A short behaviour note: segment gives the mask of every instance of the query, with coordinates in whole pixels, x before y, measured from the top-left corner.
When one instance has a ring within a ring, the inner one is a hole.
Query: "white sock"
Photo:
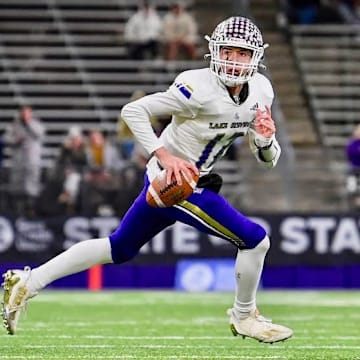
[[[88,240],[80,242],[74,245],[67,250],[38,267],[31,270],[31,276],[28,285],[33,293],[40,290],[55,280],[87,269],[94,265],[99,264],[112,263],[110,240],[108,238],[101,238]]]
[[[246,318],[250,312],[256,309],[256,294],[260,279],[266,254],[270,246],[270,242],[267,235],[254,249],[246,250],[239,250],[237,256],[235,266],[236,289],[234,307],[236,315],[240,318]]]

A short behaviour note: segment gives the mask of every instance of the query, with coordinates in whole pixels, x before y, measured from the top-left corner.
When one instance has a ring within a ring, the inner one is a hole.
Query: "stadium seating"
[[[1,27],[0,56],[3,71],[0,75],[0,104],[2,111],[2,120],[0,124],[0,137],[21,103],[30,103],[45,124],[47,129],[42,165],[47,168],[52,166],[57,155],[59,147],[71,124],[79,124],[85,129],[98,128],[113,132],[121,108],[130,98],[134,90],[152,92],[166,89],[180,70],[207,65],[204,61],[177,61],[169,63],[163,60],[149,61],[126,60],[126,50],[122,37],[125,22],[136,9],[137,2],[130,0],[111,0],[102,2],[95,0],[14,0],[0,3],[0,23]],[[284,110],[291,140],[295,144],[314,144],[315,138],[306,108],[298,89],[290,89],[281,85],[295,82],[285,62],[291,56],[282,50],[278,34],[274,30],[274,13],[269,13],[269,3],[264,13],[264,0],[251,2],[253,14],[261,20],[261,16],[269,15],[269,22],[260,21],[259,25],[265,29],[265,39],[271,43],[269,57],[275,61],[269,64],[279,100]],[[299,54],[300,69],[305,70],[311,61],[311,70],[303,74],[307,84],[314,80],[319,82],[309,87],[309,93],[319,91],[336,91],[340,81],[351,80],[353,84],[346,89],[351,92],[356,86],[356,76],[347,75],[339,70],[333,86],[319,87],[328,77],[315,72],[317,68],[328,69],[333,65],[326,65],[325,59],[316,62],[309,51]],[[313,108],[317,107],[319,118],[334,117],[336,104],[343,106],[338,109],[344,119],[357,116],[354,112],[350,116],[349,109],[355,109],[354,101],[344,96],[325,98],[321,95],[311,99]],[[258,170],[252,170],[256,163],[246,164],[247,153],[240,166],[249,176],[255,195],[250,197],[249,188],[243,200],[253,208],[257,204],[264,210],[264,203],[255,200],[262,197],[263,182],[254,187],[253,178],[258,179]],[[229,194],[235,188],[234,194],[244,194],[243,183],[235,187],[231,185],[244,177],[237,164],[235,174],[230,173],[228,164],[219,164],[220,171],[225,171],[229,186],[223,191]],[[162,15],[168,8],[171,0],[156,0],[157,8]],[[319,37],[303,36],[298,40],[294,29],[294,46]],[[212,16],[206,18],[206,24],[217,21],[215,10],[219,12],[220,5],[214,5]],[[294,207],[282,204],[284,199],[280,198],[284,187],[279,186],[278,209]],[[357,69],[348,58],[345,63],[336,62],[345,69]],[[288,178],[279,173],[278,178],[271,182],[273,188]],[[349,133],[351,124],[344,126],[337,124],[339,130]],[[332,43],[323,32],[325,41],[319,40],[323,47]],[[303,170],[297,161],[298,173],[313,173]],[[342,36],[348,38],[347,34],[339,34],[333,38],[342,41]],[[5,166],[11,165],[6,154]],[[333,121],[326,120],[326,129],[330,129],[329,122]],[[337,138],[342,134],[333,131]],[[301,207],[300,201],[296,201],[296,206]],[[357,54],[353,46],[351,54]],[[196,3],[191,0],[188,4]]]
[[[165,90],[181,70],[208,65],[203,61],[128,60],[123,37],[124,24],[137,9],[137,3],[131,0],[109,1],[87,0],[15,0],[10,2],[0,3],[0,24],[1,28],[0,57],[3,71],[0,76],[0,105],[2,109],[2,120],[0,124],[0,137],[14,117],[19,106],[24,103],[32,105],[37,116],[43,121],[46,127],[46,135],[42,157],[43,169],[52,168],[59,153],[60,145],[72,124],[80,125],[85,132],[93,128],[98,128],[115,134],[117,119],[122,106],[128,102],[134,91],[142,90],[148,93]],[[229,194],[236,188],[238,197],[242,192],[240,169],[225,161],[217,167],[224,177],[224,193]],[[0,175],[4,178],[0,192],[3,193],[11,185],[6,183],[6,168],[11,166],[10,148],[5,148],[4,167]],[[164,15],[172,1],[166,0],[157,0],[156,5],[160,15]],[[188,6],[192,6],[192,1],[187,1]],[[4,195],[0,194],[3,202]]]
[[[360,58],[360,34],[357,27],[346,25],[323,25],[303,26],[299,25],[291,27],[291,36],[296,56],[317,127],[322,143],[329,149],[338,165],[344,164],[344,147],[349,138],[355,126],[360,120],[360,106],[358,102],[360,91],[360,71],[358,65]]]
[[[180,70],[197,66],[203,62],[176,61],[169,64],[163,60],[151,61],[135,61],[126,59],[126,50],[122,37],[125,22],[136,9],[136,2],[129,0],[116,1],[48,0],[15,0],[0,3],[0,22],[1,26],[0,55],[3,72],[0,76],[0,105],[2,109],[2,120],[0,124],[0,136],[14,116],[20,104],[27,103],[33,106],[36,114],[43,120],[47,129],[43,158],[43,167],[51,167],[58,153],[59,145],[67,132],[70,124],[76,123],[84,129],[98,128],[114,133],[116,120],[122,106],[128,101],[133,91],[140,89],[149,92],[165,90]],[[162,14],[168,9],[169,1],[161,0],[156,2],[158,10]],[[5,166],[9,166],[9,161],[5,158]]]

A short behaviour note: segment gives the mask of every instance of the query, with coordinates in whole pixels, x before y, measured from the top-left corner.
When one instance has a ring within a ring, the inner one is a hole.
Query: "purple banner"
[[[272,245],[266,260],[268,266],[279,266],[310,265],[319,266],[355,265],[360,264],[360,222],[358,216],[349,214],[337,215],[312,215],[282,214],[274,215],[261,214],[252,217],[266,228],[271,238]],[[118,226],[120,219],[116,217],[95,217],[91,218],[77,216],[64,218],[59,217],[33,220],[33,219],[0,217],[0,262],[42,262],[64,250],[77,242],[90,238],[107,236]],[[176,224],[158,235],[141,249],[140,253],[132,263],[137,264],[175,264],[180,258],[221,258],[234,257],[237,249],[231,244],[221,239],[201,233],[194,229],[181,223]]]

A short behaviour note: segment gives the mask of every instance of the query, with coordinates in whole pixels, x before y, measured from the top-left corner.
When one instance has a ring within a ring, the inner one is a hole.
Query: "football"
[[[170,184],[166,184],[166,170],[162,170],[160,174],[154,178],[148,188],[146,195],[146,200],[149,205],[153,207],[169,207],[174,205],[184,200],[190,196],[195,188],[198,182],[199,176],[192,173],[192,178],[187,180],[182,173],[182,185],[178,185],[176,180],[172,181]]]

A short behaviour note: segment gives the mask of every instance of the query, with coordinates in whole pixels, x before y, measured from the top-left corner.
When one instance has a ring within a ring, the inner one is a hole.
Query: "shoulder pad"
[[[271,83],[269,79],[265,76],[263,74],[257,73],[253,78],[251,81],[253,81],[253,82],[256,87],[257,91],[261,92],[263,95],[272,99],[274,98],[274,91]]]
[[[210,81],[209,76],[209,72],[205,69],[198,69],[196,70],[191,70],[185,71],[179,74],[170,88],[180,101],[188,104],[192,104],[197,107],[199,107],[205,102],[201,99],[207,98],[206,93],[210,87],[206,85]]]

